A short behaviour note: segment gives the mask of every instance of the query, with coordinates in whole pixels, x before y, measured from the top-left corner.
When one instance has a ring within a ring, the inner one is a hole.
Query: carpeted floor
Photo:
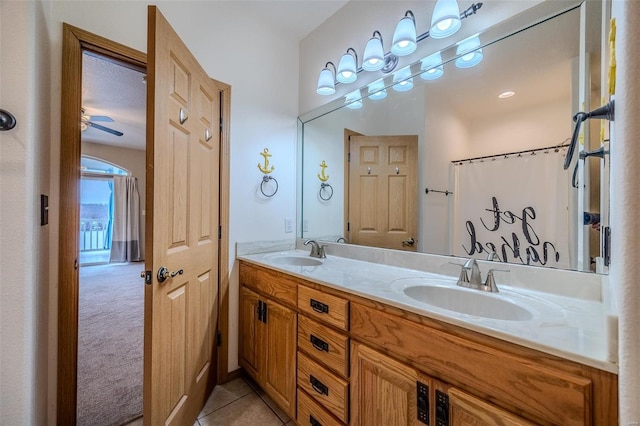
[[[139,276],[144,267],[142,263],[87,266],[80,268],[78,371],[78,401],[77,405],[78,425],[105,426],[122,425],[133,419],[142,415],[143,357],[144,281]]]

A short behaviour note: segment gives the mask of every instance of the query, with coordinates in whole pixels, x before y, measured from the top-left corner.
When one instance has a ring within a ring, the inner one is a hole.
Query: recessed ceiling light
[[[497,96],[501,99],[505,99],[511,97],[515,95],[515,92],[513,91],[506,91],[502,93]]]

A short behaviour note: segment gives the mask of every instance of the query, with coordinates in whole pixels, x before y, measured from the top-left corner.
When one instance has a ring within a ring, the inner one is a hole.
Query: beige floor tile
[[[252,392],[251,387],[241,378],[237,378],[227,383],[216,386],[214,390],[201,411],[198,416],[199,419],[231,403]]]
[[[200,426],[242,426],[251,425],[272,426],[281,426],[284,424],[255,393],[251,393],[231,403],[208,415],[199,419]]]

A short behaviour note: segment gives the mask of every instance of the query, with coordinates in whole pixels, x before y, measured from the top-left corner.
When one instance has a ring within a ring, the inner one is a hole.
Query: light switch
[[[285,233],[292,233],[293,231],[293,226],[292,219],[288,218],[284,219]]]

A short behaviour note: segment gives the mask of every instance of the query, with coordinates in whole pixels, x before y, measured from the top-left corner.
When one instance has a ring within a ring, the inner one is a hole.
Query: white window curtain
[[[111,247],[110,262],[129,262],[140,261],[144,259],[142,247],[140,221],[141,214],[140,209],[140,199],[136,177],[126,176],[114,176],[113,191],[114,206],[112,219],[113,223],[112,243]]]
[[[500,261],[568,269],[572,263],[570,245],[568,172],[562,168],[564,150],[549,149],[520,155],[498,156],[477,160],[461,162],[454,165],[455,200],[453,230],[453,255],[485,259],[490,251],[495,251]]]

